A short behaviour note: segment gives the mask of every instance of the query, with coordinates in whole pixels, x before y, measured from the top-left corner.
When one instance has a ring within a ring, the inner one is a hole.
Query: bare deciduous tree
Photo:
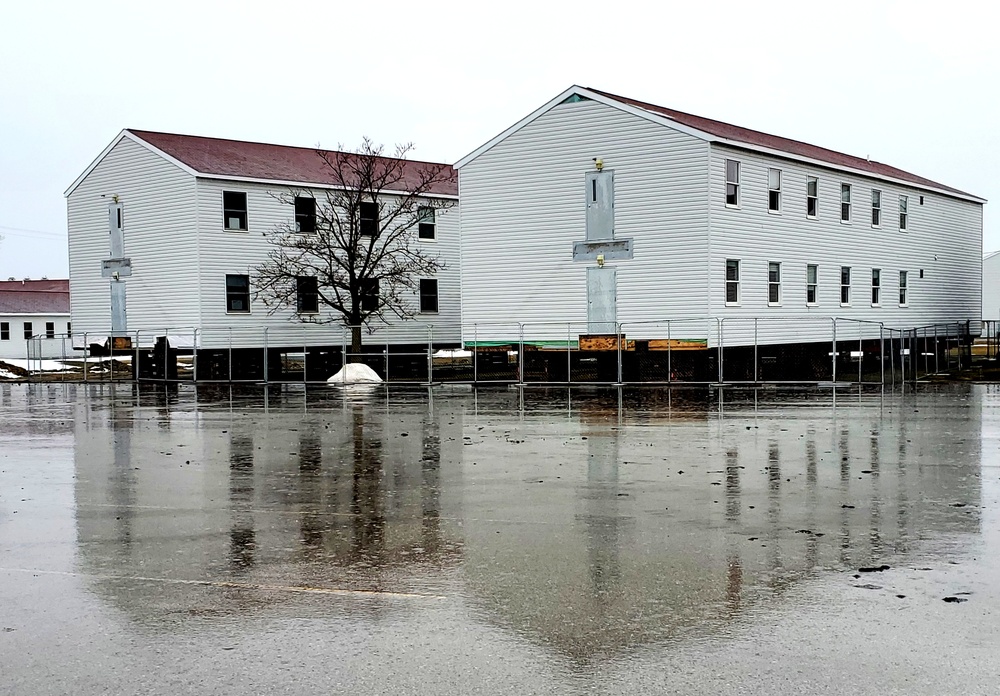
[[[406,160],[413,144],[397,145],[392,156],[384,156],[383,148],[366,138],[355,151],[315,151],[330,175],[330,188],[289,190],[271,194],[278,200],[295,206],[295,218],[264,233],[272,244],[266,261],[255,268],[256,295],[272,313],[291,308],[293,320],[311,323],[339,323],[352,329],[351,353],[361,353],[363,326],[371,333],[391,318],[410,319],[418,310],[414,298],[421,277],[433,276],[445,266],[433,249],[418,243],[417,230],[422,221],[433,220],[434,211],[454,206],[454,199],[436,197],[455,190],[455,173],[451,166]]]

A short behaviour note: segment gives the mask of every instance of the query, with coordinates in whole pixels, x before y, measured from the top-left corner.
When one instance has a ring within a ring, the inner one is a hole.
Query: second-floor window
[[[814,218],[818,216],[818,179],[815,177],[810,177],[807,181],[806,201],[807,203],[807,217]]]
[[[45,334],[46,338],[51,339],[55,338],[55,322],[45,322]]]
[[[436,233],[436,220],[435,209],[432,207],[420,207],[418,210],[418,239],[430,240],[435,239]]]
[[[872,227],[879,227],[881,222],[881,191],[873,189],[871,199],[871,209]]]
[[[420,312],[425,313],[434,313],[438,312],[438,281],[435,279],[420,279],[419,284],[419,292]]]
[[[360,302],[361,310],[367,312],[376,312],[379,308],[379,279],[370,279],[362,282]]]
[[[851,184],[841,184],[841,222],[850,222],[851,218]]]
[[[316,231],[316,199],[311,197],[295,196],[294,203],[295,227],[297,232],[304,233],[311,233]]]
[[[224,226],[225,230],[246,231],[248,228],[247,195],[245,192],[241,192],[223,191],[223,197],[224,219]]]
[[[899,229],[904,232],[907,228],[908,196],[899,196]]]
[[[726,206],[739,206],[740,171],[740,162],[726,159]]]
[[[908,304],[907,299],[908,279],[908,275],[907,271],[899,271],[899,306],[905,306]]]
[[[361,202],[359,206],[359,233],[363,236],[376,236],[378,232],[378,225],[379,207],[377,203],[373,202]]]
[[[769,212],[780,212],[781,208],[781,170],[772,168],[768,172],[768,208]]]
[[[24,339],[31,339],[33,336],[33,327],[32,322],[23,322],[23,335]]]
[[[871,303],[874,307],[880,305],[880,292],[881,286],[880,273],[880,269],[874,268],[876,269],[872,269],[871,282]]]

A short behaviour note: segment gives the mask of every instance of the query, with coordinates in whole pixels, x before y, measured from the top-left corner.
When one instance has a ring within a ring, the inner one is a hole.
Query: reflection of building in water
[[[876,562],[895,564],[935,535],[977,533],[980,513],[974,508],[952,508],[953,501],[979,501],[980,423],[977,402],[971,398],[941,426],[932,396],[899,399],[880,408],[877,395],[874,403],[777,407],[753,409],[741,404],[702,421],[680,417],[665,426],[627,410],[620,421],[589,414],[583,399],[574,401],[575,418],[554,437],[533,437],[546,427],[529,411],[521,415],[521,456],[505,458],[502,469],[515,492],[471,495],[463,507],[478,512],[465,520],[465,578],[483,617],[580,662],[591,662],[640,645],[719,631],[767,599],[781,596],[795,583],[822,572],[836,572]],[[492,426],[503,431],[508,423],[494,416]],[[608,409],[603,398],[596,401],[599,415]],[[960,458],[948,453],[961,442]]]
[[[251,408],[243,412],[171,410],[171,428],[161,428],[157,409],[123,406],[112,413],[92,413],[76,423],[77,523],[81,562],[88,574],[236,583],[237,588],[199,587],[188,584],[93,580],[95,591],[138,616],[157,619],[151,607],[168,612],[224,611],[285,601],[295,595],[238,589],[250,585],[293,586],[403,592],[461,558],[461,541],[441,521],[448,496],[439,489],[443,449],[446,462],[456,460],[455,449],[461,447],[461,417],[455,412],[432,417],[420,412],[399,415],[351,405],[339,410],[299,411],[275,408],[268,415]]]

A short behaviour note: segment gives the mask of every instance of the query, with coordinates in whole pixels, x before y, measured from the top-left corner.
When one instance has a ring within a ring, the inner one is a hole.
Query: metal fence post
[[[233,364],[232,355],[233,349],[232,342],[232,328],[231,325],[228,329],[228,349],[227,353],[228,363],[228,369],[227,374],[228,380],[231,384],[233,381]]]
[[[87,338],[88,333],[84,331],[83,338],[83,379],[85,383],[88,381],[88,366],[89,342]]]
[[[883,387],[885,384],[885,354],[884,331],[884,324],[880,322],[880,382]]]
[[[524,370],[524,325],[519,322],[519,339],[518,362],[518,383],[523,386],[525,377]]]
[[[473,327],[474,331],[474,335],[472,355],[473,367],[473,382],[474,384],[478,382],[478,347],[479,349],[478,340],[478,323],[474,323]]]
[[[572,337],[572,323],[567,321],[567,341],[566,345],[567,371],[567,384],[572,384],[572,353],[571,349]]]
[[[427,337],[427,365],[428,373],[427,382],[428,386],[433,385],[433,325],[429,324],[427,327],[428,332]]]
[[[620,386],[623,382],[623,368],[622,361],[623,363],[622,348],[622,324],[617,321],[615,325],[616,331],[617,359],[617,379],[616,384]]]
[[[859,332],[858,341],[858,382],[859,384],[863,383],[863,364],[864,360],[863,343],[863,325],[858,321],[858,334]]]
[[[753,373],[754,383],[758,382],[758,364],[759,360],[758,353],[758,318],[754,316],[754,368]]]
[[[672,354],[671,331],[671,321],[667,319],[668,363],[667,381],[668,385],[672,380]]]
[[[163,368],[164,372],[163,377],[165,383],[167,382],[171,372],[168,367],[169,355],[169,327],[164,329],[164,344],[163,348],[164,352],[163,359]]]
[[[196,385],[198,380],[197,363],[198,335],[200,329],[194,328],[192,332],[192,382]]]
[[[718,364],[717,368],[718,376],[718,381],[720,385],[724,383],[724,374],[723,370],[724,358],[724,334],[723,327],[724,319],[716,318],[717,340],[717,360]]]
[[[834,384],[834,389],[836,388],[837,374],[837,320],[835,316],[832,320],[832,381]]]
[[[268,327],[263,328],[263,380],[265,385],[269,383],[268,356]]]
[[[307,359],[308,347],[304,341],[303,350],[303,358],[302,362],[303,376],[303,385],[307,384]]]

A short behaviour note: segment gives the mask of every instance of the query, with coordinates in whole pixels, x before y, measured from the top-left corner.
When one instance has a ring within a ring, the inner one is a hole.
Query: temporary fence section
[[[847,318],[766,317],[706,317],[634,322],[599,326],[585,322],[473,323],[462,326],[462,344],[438,342],[430,324],[408,344],[393,343],[363,329],[361,350],[353,349],[351,327],[273,329],[245,327],[164,328],[112,335],[108,332],[58,337],[64,349],[47,356],[40,343],[28,342],[29,370],[34,377],[92,380],[130,379],[165,381],[279,383],[323,383],[349,363],[363,362],[385,381],[395,383],[627,384],[894,383],[970,366],[973,354],[971,322],[955,322],[903,329]],[[997,357],[997,338],[987,340],[986,357]]]

